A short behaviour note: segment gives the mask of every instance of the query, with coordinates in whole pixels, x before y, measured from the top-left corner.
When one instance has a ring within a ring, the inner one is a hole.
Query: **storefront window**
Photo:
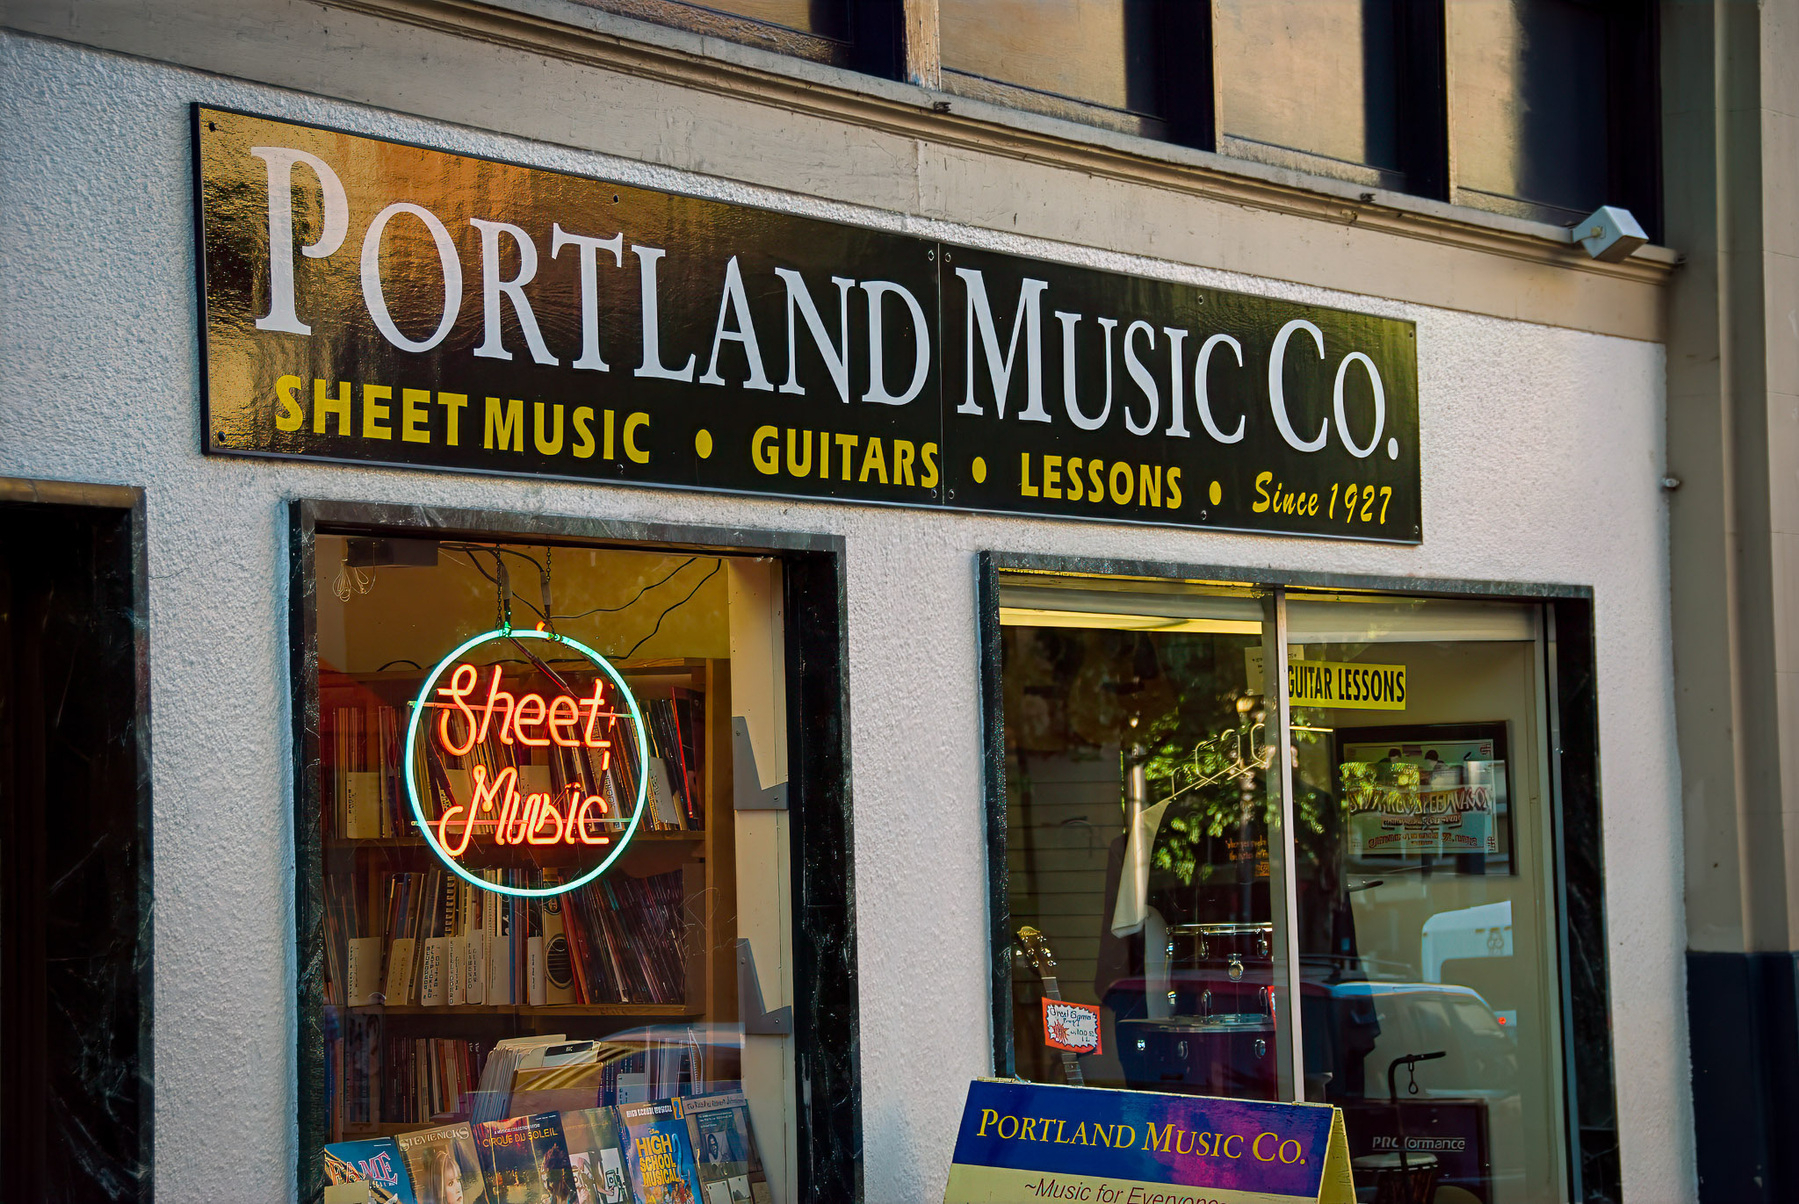
[[[1359,1186],[1412,1199],[1453,1188],[1490,1204],[1558,1199],[1565,1179],[1563,1066],[1542,621],[1536,606],[1014,573],[1000,577],[1001,687],[1006,761],[1006,898],[1012,966],[1010,1063],[1026,1079],[1242,1098],[1323,1100],[1343,1108]],[[1098,1049],[1064,1039],[1092,1011]]]
[[[664,1183],[684,1185],[696,1200],[719,1184],[734,1198],[793,1199],[793,1022],[769,1016],[791,992],[788,816],[777,810],[739,810],[737,775],[756,775],[748,795],[784,777],[786,708],[779,562],[672,550],[319,534],[315,545],[320,963],[313,1002],[322,1066],[322,1176],[332,1183],[402,1166],[418,1199],[624,1200]]]
[[[152,1198],[151,943],[149,680],[143,502],[135,489],[0,478],[0,917],[0,1198],[9,1201],[136,1201]]]

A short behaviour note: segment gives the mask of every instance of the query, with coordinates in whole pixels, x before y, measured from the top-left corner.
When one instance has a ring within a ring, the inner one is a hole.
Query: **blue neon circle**
[[[597,879],[626,851],[640,823],[647,796],[647,742],[644,724],[636,700],[618,672],[603,655],[574,639],[547,631],[494,629],[472,637],[444,657],[430,672],[412,708],[404,751],[407,792],[413,815],[432,852],[456,875],[482,890],[520,897],[549,897],[569,892]],[[597,866],[582,877],[553,888],[521,888],[485,881],[456,862],[441,846],[430,823],[426,818],[416,787],[415,755],[417,734],[431,694],[442,671],[474,647],[493,639],[542,639],[565,645],[583,654],[609,677],[629,705],[637,741],[639,769],[636,797],[629,824],[609,855]]]

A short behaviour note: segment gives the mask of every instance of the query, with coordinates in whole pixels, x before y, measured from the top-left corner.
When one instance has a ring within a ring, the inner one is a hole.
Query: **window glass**
[[[675,1177],[695,1200],[728,1178],[786,1195],[792,1123],[782,1083],[793,1081],[791,1039],[745,1035],[739,1016],[739,936],[755,937],[751,960],[769,1005],[792,997],[784,920],[790,872],[778,813],[733,811],[731,717],[758,733],[784,733],[778,599],[781,567],[769,561],[660,550],[320,536],[315,543],[321,928],[315,1022],[322,1050],[325,1178],[354,1178],[375,1166],[405,1163],[418,1199],[625,1199],[608,1180],[631,1183],[639,1200],[661,1171],[641,1159],[636,1136],[671,1135]]]
[[[1274,998],[1277,956],[1267,804],[1267,715],[1247,676],[1262,650],[1262,601],[1229,589],[1142,597],[1091,590],[1019,585],[1004,590],[1001,609],[1008,808],[1008,898],[1014,938],[1012,1053],[1018,1075],[1034,1080],[1269,1099],[1279,1096]],[[1049,1047],[1045,998],[1098,1009],[1099,1052],[1079,1055]]]
[[[1578,219],[1607,201],[1610,141],[1607,14],[1600,5],[1572,0],[1460,0],[1447,6],[1451,137],[1458,201],[1554,221]]]
[[[1497,1204],[1558,1198],[1564,1178],[1558,974],[1540,617],[1533,605],[1345,594],[1255,592],[1205,584],[1003,574],[1000,603],[1012,988],[1011,1059],[1020,1077],[1169,1092],[1330,1102],[1343,1108],[1358,1182],[1379,1199],[1471,1198]],[[1285,653],[1292,743],[1277,757],[1279,717],[1268,691]],[[1099,1050],[1064,1049],[1081,1016],[1060,1004],[1095,1010]],[[1282,829],[1282,779],[1290,779],[1291,832]],[[1275,644],[1276,612],[1284,614],[1286,647]],[[1287,985],[1298,983],[1297,1027]],[[1298,911],[1285,909],[1287,874]]]
[[[1342,1106],[1359,1185],[1434,1172],[1438,1193],[1451,1186],[1494,1204],[1558,1198],[1564,1180],[1560,1152],[1560,1037],[1539,647],[1535,608],[1397,599],[1292,597],[1288,604],[1290,656],[1295,666],[1351,666],[1356,706],[1329,706],[1312,690],[1294,697],[1292,749],[1307,1096]],[[1400,1142],[1408,1143],[1408,1166],[1397,1165]]]
[[[1243,145],[1228,146],[1229,153],[1267,159],[1266,149],[1278,148],[1345,163],[1395,170],[1400,166],[1397,127],[1397,77],[1393,0],[1221,0],[1213,5],[1215,57],[1220,86],[1219,121],[1223,134]]]
[[[1154,112],[1152,4],[1145,0],[941,0],[939,12],[943,67],[947,69],[1113,109],[1145,114]]]

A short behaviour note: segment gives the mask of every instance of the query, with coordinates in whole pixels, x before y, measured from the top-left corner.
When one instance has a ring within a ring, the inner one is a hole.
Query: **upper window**
[[[1629,154],[1630,128],[1620,128],[1616,115],[1624,108],[1630,125],[1650,124],[1653,104],[1628,105],[1629,97],[1616,95],[1640,64],[1628,61],[1630,25],[1648,20],[1624,14],[1624,6],[1579,0],[1460,0],[1448,6],[1450,136],[1455,152],[1455,198],[1462,203],[1533,218],[1574,222],[1604,203],[1631,204],[1628,181],[1617,177],[1628,164],[1613,165],[1614,146],[1620,156]]]
[[[1154,49],[1158,37],[1156,4],[1151,0],[941,0],[939,10],[942,65],[950,87],[1005,104],[1021,100],[1029,107],[1046,107],[1061,115],[1155,137],[1164,137],[1164,107],[1159,93]]]
[[[1593,0],[1470,0],[1417,4],[1393,0],[1217,0],[1209,5],[1133,0],[1047,0],[1035,4],[940,0],[944,87],[986,99],[1305,171],[1535,219],[1571,223],[1604,203],[1627,206],[1654,232],[1657,214],[1654,6]]]
[[[1404,188],[1399,139],[1399,91],[1395,0],[1221,0],[1212,7],[1219,82],[1220,151],[1332,175],[1346,175],[1387,187]]]
[[[869,67],[855,55],[850,20],[851,0],[713,0],[705,4],[681,0],[576,0],[591,7],[812,60],[853,67]]]

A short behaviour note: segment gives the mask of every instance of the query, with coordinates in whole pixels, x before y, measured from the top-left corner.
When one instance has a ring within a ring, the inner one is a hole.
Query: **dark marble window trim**
[[[1585,1204],[1618,1204],[1622,1201],[1605,913],[1592,588],[1580,585],[1257,570],[1234,566],[1179,564],[990,551],[979,554],[976,564],[983,766],[988,848],[992,1066],[996,1077],[1013,1077],[1012,941],[1007,882],[1007,812],[998,576],[1004,570],[1390,592],[1425,597],[1468,598],[1540,603],[1545,610],[1555,895],[1564,1063],[1564,1088],[1570,1198]]]
[[[294,773],[299,1196],[310,1204],[323,1196],[319,1153],[326,1139],[322,1013],[323,901],[320,892],[323,839],[318,824],[319,707],[313,561],[319,533],[554,542],[775,556],[783,562],[789,726],[789,829],[791,838],[796,1125],[798,1145],[797,1198],[810,1201],[861,1201],[862,1167],[859,1026],[843,538],[829,534],[632,522],[540,514],[301,499],[290,502],[289,606]]]
[[[147,1202],[154,1198],[153,932],[152,789],[146,515],[144,492],[139,487],[0,477],[0,521],[35,523],[57,513],[92,531],[95,556],[103,553],[127,579],[105,590],[98,564],[92,566],[94,601],[105,591],[120,613],[96,617],[89,654],[105,654],[107,644],[130,664],[113,667],[113,679],[129,678],[124,717],[114,714],[120,744],[103,773],[100,756],[90,756],[94,789],[111,780],[110,798],[89,794],[90,805],[116,804],[114,839],[81,854],[82,877],[91,883],[108,874],[112,883],[131,883],[108,904],[114,933],[129,931],[128,948],[114,949],[101,968],[113,970],[111,977],[59,1002],[65,1024],[88,1029],[78,1068],[55,1064],[55,1050],[46,1043],[36,1068],[51,1098],[11,1098],[16,1086],[9,1081],[4,1172],[0,1174],[0,1197],[26,1199],[96,1199]],[[2,789],[13,790],[13,750],[8,748]],[[8,705],[0,741],[12,741],[15,715]],[[16,983],[8,988],[7,1010],[26,1003]],[[8,943],[20,935],[17,917],[8,922]],[[71,875],[56,885],[80,889]],[[40,866],[39,872],[59,873],[55,866]],[[65,967],[81,959],[63,955]],[[81,590],[70,591],[80,605]]]

